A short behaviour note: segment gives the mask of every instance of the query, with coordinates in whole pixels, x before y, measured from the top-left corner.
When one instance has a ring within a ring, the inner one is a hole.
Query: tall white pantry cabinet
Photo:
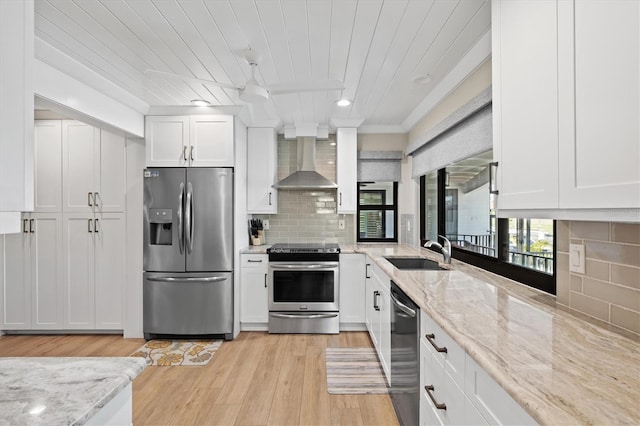
[[[0,246],[2,263],[0,276],[3,291],[0,295],[3,311],[0,328],[8,330],[48,329],[123,330],[125,263],[125,214],[125,138],[73,120],[37,120],[35,126],[35,213],[23,213],[22,233],[5,235]]]

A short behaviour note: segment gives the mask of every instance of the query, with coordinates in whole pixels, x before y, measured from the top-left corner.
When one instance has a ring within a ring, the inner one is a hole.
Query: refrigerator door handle
[[[197,277],[187,278],[165,277],[148,277],[147,279],[148,281],[163,282],[219,282],[224,281],[228,279],[227,277]]]
[[[185,227],[187,247],[187,252],[190,254],[193,250],[193,237],[194,233],[193,220],[193,188],[191,182],[188,182],[187,184],[186,207],[185,216]]]
[[[183,210],[184,188],[184,183],[180,183],[179,189],[178,206],[177,212],[178,220],[178,234],[179,236],[178,239],[180,255],[184,253],[184,239],[183,216]]]

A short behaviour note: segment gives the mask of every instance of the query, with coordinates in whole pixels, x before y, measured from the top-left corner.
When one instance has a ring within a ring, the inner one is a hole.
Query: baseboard
[[[243,331],[268,331],[268,323],[242,323],[241,321],[240,326],[240,330]]]
[[[366,324],[364,323],[340,323],[340,331],[367,331]]]

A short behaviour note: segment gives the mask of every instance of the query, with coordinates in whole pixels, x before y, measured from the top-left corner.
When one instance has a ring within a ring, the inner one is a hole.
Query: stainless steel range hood
[[[336,189],[337,185],[322,175],[315,171],[316,137],[297,137],[298,171],[281,180],[271,187],[280,190],[299,190],[322,189]]]

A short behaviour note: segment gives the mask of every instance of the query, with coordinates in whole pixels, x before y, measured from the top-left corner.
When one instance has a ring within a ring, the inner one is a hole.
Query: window
[[[497,218],[489,190],[489,164],[492,160],[492,150],[455,163],[437,172],[421,177],[421,237],[423,245],[426,240],[435,240],[438,235],[445,235],[452,243],[452,257],[480,267],[555,295],[555,243],[554,239],[555,221],[549,220],[526,218]],[[433,224],[437,223],[436,231]]]
[[[360,242],[397,242],[397,182],[360,182],[358,188],[358,203],[357,226],[358,230],[357,241]]]

